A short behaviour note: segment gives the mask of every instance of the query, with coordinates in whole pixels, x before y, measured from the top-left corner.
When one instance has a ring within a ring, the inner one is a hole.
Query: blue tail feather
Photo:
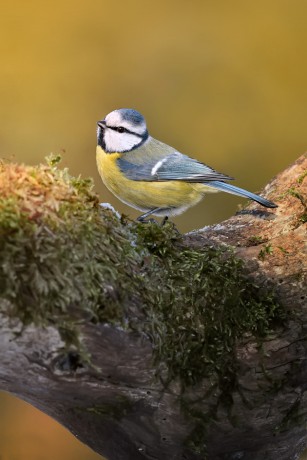
[[[257,202],[263,206],[270,208],[276,208],[277,206],[276,204],[266,199],[246,190],[227,183],[219,181],[209,181],[204,183],[206,184],[206,185],[225,192],[243,197],[248,198],[252,200]]]

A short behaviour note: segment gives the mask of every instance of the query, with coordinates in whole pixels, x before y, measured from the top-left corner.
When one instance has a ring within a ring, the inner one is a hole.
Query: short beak
[[[105,129],[106,125],[105,121],[103,120],[97,122],[98,127],[102,128],[100,129]]]

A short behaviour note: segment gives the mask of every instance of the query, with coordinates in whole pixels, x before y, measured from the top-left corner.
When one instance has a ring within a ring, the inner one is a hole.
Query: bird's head
[[[140,113],[132,109],[118,109],[111,112],[102,120],[97,122],[97,143],[106,153],[123,152],[128,152],[138,147],[146,141],[148,137],[148,133],[145,119]]]

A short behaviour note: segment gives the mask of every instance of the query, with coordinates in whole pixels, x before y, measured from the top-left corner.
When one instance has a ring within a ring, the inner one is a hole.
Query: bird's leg
[[[154,219],[150,219],[146,220],[148,216],[149,216],[159,211],[163,210],[163,208],[155,208],[143,214],[136,219],[138,222],[145,223],[157,223]],[[164,225],[164,224],[167,219],[167,216],[166,219],[164,217],[162,225]]]

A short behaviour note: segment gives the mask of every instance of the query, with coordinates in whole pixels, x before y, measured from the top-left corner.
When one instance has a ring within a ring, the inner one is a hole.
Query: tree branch
[[[0,387],[31,403],[63,424],[84,443],[111,460],[197,459],[226,460],[295,459],[305,446],[306,378],[306,301],[304,287],[304,245],[306,213],[304,183],[307,160],[303,156],[269,183],[264,192],[280,206],[276,211],[267,211],[255,204],[251,204],[223,223],[181,236],[171,223],[162,228],[154,224],[146,226],[118,219],[111,211],[101,209],[88,181],[70,177],[67,172],[56,169],[56,159],[49,160],[49,165],[34,168],[10,164],[0,166],[0,382]]]

